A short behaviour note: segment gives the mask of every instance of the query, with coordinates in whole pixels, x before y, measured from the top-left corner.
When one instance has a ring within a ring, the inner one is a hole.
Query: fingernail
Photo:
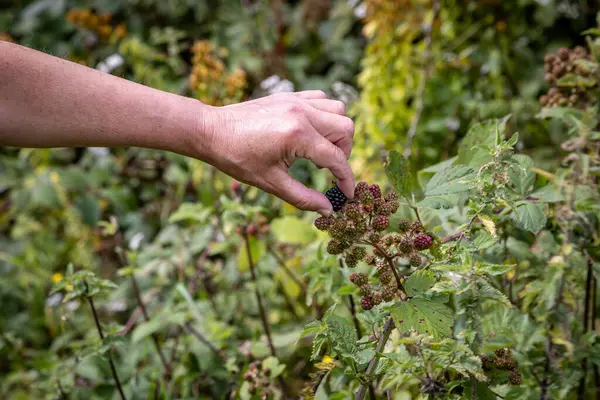
[[[328,209],[321,209],[317,211],[319,212],[318,213],[325,217],[327,217],[331,215],[332,214],[332,210]]]

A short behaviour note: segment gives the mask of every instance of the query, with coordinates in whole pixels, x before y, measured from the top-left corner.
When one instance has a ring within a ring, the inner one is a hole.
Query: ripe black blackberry
[[[332,205],[334,212],[340,211],[343,207],[347,200],[347,199],[343,192],[342,192],[337,185],[325,191],[325,195]]]

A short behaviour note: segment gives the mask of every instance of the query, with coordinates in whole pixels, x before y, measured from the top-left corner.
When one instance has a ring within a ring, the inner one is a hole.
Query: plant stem
[[[224,359],[224,358],[221,352],[207,339],[197,330],[192,325],[189,321],[185,323],[185,326],[190,332],[194,336],[202,343],[208,347],[212,352],[216,354],[219,358]]]
[[[111,350],[110,349],[107,353],[110,367],[112,374],[114,380],[119,393],[122,400],[126,400],[114,363]],[[100,323],[99,319],[92,297],[86,296],[87,299],[94,317],[96,327],[100,338],[104,341],[104,335]],[[86,288],[86,293],[89,290],[87,282],[84,279],[84,284]]]
[[[273,255],[276,260],[278,264],[284,271],[296,284],[300,289],[304,298],[306,295],[306,287],[304,283],[286,266],[285,262],[278,253],[274,250],[269,243],[267,246],[268,251]]]
[[[593,277],[592,262],[588,259],[588,264],[586,281],[586,285],[584,309],[583,320],[584,330],[584,334],[589,331],[590,323],[590,312],[592,289]],[[581,363],[581,368],[583,372],[579,385],[577,399],[582,400],[585,398],[586,384],[586,378],[588,367],[587,357],[584,357]]]
[[[252,257],[252,253],[250,245],[248,236],[244,228],[243,235],[248,261],[251,273],[252,280],[254,285],[254,291],[255,295],[258,305],[260,316],[264,331],[267,338],[269,348],[272,356],[276,357],[276,351],[272,341],[270,326],[268,322],[267,315],[262,301],[262,297],[259,291],[258,286],[257,277],[255,269],[254,261]]]
[[[440,6],[439,0],[434,0],[431,20],[425,27],[425,39],[424,37],[425,49],[423,54],[425,69],[424,67],[423,76],[418,88],[417,95],[417,100],[415,114],[411,123],[411,125],[407,134],[404,157],[408,158],[411,154],[413,141],[416,135],[418,126],[424,109],[424,93],[429,76],[430,76],[433,64],[431,61],[431,49],[433,24],[437,16]]]
[[[391,333],[395,326],[392,317],[389,317],[384,326],[383,330],[380,335],[378,343],[376,347],[376,352],[380,354],[383,350]],[[378,363],[379,356],[376,354],[370,362],[365,373],[367,375],[372,375],[377,367]],[[355,400],[363,400],[367,389],[371,385],[365,384],[361,384],[359,388],[355,397]]]
[[[146,322],[150,322],[150,318],[145,305],[143,301],[137,280],[133,274],[131,276],[132,285],[136,299],[141,310],[144,318]],[[172,373],[171,368],[164,355],[161,347],[156,333],[152,333],[151,337],[164,369],[167,377],[170,377]]]
[[[397,272],[394,264],[392,258],[391,258],[387,256],[385,251],[377,244],[376,243],[368,242],[368,244],[372,246],[379,251],[379,253],[383,255],[383,257],[386,261],[387,262],[395,277],[397,283],[398,289],[400,289],[403,294],[406,294],[406,291],[401,281],[401,279]]]
[[[351,313],[353,321],[357,335],[357,339],[360,340],[363,336],[359,321],[356,314],[356,308],[353,296],[349,294],[348,299],[349,297],[349,306]]]

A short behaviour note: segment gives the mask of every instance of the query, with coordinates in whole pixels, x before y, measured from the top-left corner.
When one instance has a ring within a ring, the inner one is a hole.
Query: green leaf
[[[316,236],[316,232],[311,223],[294,216],[288,216],[276,219],[271,222],[271,230],[277,239],[278,241],[293,244],[307,244],[313,241]]]
[[[316,332],[320,332],[325,330],[327,328],[326,327],[322,322],[318,321],[312,321],[312,322],[306,325],[300,334],[296,342],[297,343],[301,339],[306,336]]]
[[[199,222],[206,223],[209,217],[212,210],[211,208],[205,206],[201,203],[183,203],[169,218],[168,222],[173,223],[182,221]]]
[[[387,159],[385,163],[385,170],[388,178],[396,190],[399,196],[404,197],[409,197],[411,193],[411,179],[409,165],[408,161],[395,150],[389,151]]]
[[[477,168],[491,161],[491,155],[484,148],[486,147],[493,148],[495,144],[497,130],[502,137],[505,131],[506,123],[509,117],[498,120],[490,120],[475,124],[471,127],[459,146],[457,163],[475,168]]]
[[[356,349],[356,334],[352,323],[348,320],[342,317],[335,315],[331,315],[326,319],[327,333],[330,344],[334,350],[344,357],[352,357],[352,356]]]
[[[406,294],[411,297],[426,292],[435,282],[435,278],[434,274],[430,271],[418,270],[411,275],[406,281],[404,285],[406,290]]]
[[[173,314],[160,318],[156,317],[147,322],[141,324],[136,327],[133,332],[131,339],[133,343],[139,342],[141,340],[166,327],[171,324],[182,325],[185,321],[185,314],[180,312]]]
[[[493,276],[497,275],[501,275],[513,269],[516,266],[513,264],[492,264],[483,262],[477,264],[476,267],[477,272]]]
[[[285,364],[281,364],[277,358],[272,356],[271,356],[262,361],[262,365],[263,369],[268,369],[271,371],[270,376],[271,378],[275,378],[281,374],[285,369]]]
[[[255,237],[249,237],[250,250],[252,257],[253,263],[256,267],[256,265],[266,252],[266,246],[265,242],[260,240]],[[246,272],[249,268],[249,261],[247,249],[246,244],[242,241],[238,250],[238,258],[237,256],[238,267],[241,272]]]
[[[566,74],[556,81],[558,86],[567,87],[580,87],[587,88],[592,87],[596,85],[596,80],[591,78],[587,78],[576,74]]]
[[[545,226],[547,221],[543,206],[539,204],[527,201],[521,201],[517,203],[517,209],[511,215],[513,219],[518,227],[536,234]]]
[[[472,184],[472,179],[474,176],[473,169],[463,165],[457,165],[439,172],[429,181],[425,189],[425,196],[436,196],[462,192],[469,190]]]
[[[511,157],[520,167],[511,168],[509,172],[509,177],[514,185],[516,192],[522,196],[526,194],[535,181],[536,174],[530,170],[533,166],[533,160],[527,155],[518,154]]]
[[[552,184],[549,184],[531,193],[530,196],[539,200],[546,203],[550,203],[564,201],[564,197],[561,193],[559,188]]]
[[[430,196],[432,197],[427,197],[417,203],[416,205],[418,208],[422,208],[443,209],[451,209],[453,206],[453,204],[448,198],[439,196]]]
[[[203,323],[204,319],[198,310],[198,309],[194,301],[185,287],[180,283],[179,282],[176,286],[176,290],[183,296],[186,301],[187,304],[190,311],[194,316],[197,320],[198,322]]]
[[[423,298],[414,298],[407,301],[397,303],[391,307],[390,312],[397,328],[401,332],[408,332],[413,330],[423,334],[428,334],[436,338],[450,337],[452,333],[453,323],[453,314],[451,309],[442,303]]]

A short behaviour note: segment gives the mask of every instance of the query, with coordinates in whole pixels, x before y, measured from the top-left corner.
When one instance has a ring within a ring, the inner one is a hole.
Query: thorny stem
[[[376,347],[376,353],[382,353],[391,333],[395,326],[392,317],[389,317],[385,324]],[[377,367],[379,358],[376,354],[371,360],[369,364],[365,373],[367,375],[372,375]],[[369,384],[361,384],[355,396],[355,400],[363,400],[366,394]]]
[[[196,329],[192,325],[189,321],[185,323],[185,327],[189,330],[192,335],[196,337],[199,341],[208,347],[212,352],[216,354],[219,358],[224,359],[224,358],[221,352],[207,339]]]
[[[110,349],[107,353],[108,357],[109,364],[112,374],[114,380],[119,393],[122,400],[126,400],[114,363]],[[100,339],[104,341],[104,335],[94,303],[92,297],[86,296],[87,299],[94,317],[95,323]],[[86,289],[86,293],[90,290],[87,283],[84,279],[84,284]]]
[[[401,279],[397,272],[393,262],[392,258],[388,257],[385,252],[378,244],[370,242],[366,242],[372,246],[379,251],[380,254],[382,254],[384,259],[385,259],[393,273],[395,277],[397,284],[398,288],[400,289],[402,293],[406,294],[406,291],[401,281]]]
[[[424,108],[424,94],[427,82],[431,73],[433,63],[430,62],[431,54],[432,35],[433,25],[439,11],[440,5],[439,0],[434,0],[431,20],[425,27],[425,36],[424,40],[425,46],[424,55],[424,63],[425,67],[423,72],[423,76],[418,89],[417,96],[417,102],[415,114],[411,123],[407,136],[404,154],[406,158],[410,157],[412,150],[412,145]]]
[[[136,299],[138,303],[143,315],[146,322],[150,322],[150,318],[145,305],[142,299],[139,287],[137,280],[133,274],[131,276],[132,285]],[[169,378],[172,372],[171,368],[164,355],[161,347],[156,333],[152,333],[151,337],[155,347],[165,371],[165,373]]]

